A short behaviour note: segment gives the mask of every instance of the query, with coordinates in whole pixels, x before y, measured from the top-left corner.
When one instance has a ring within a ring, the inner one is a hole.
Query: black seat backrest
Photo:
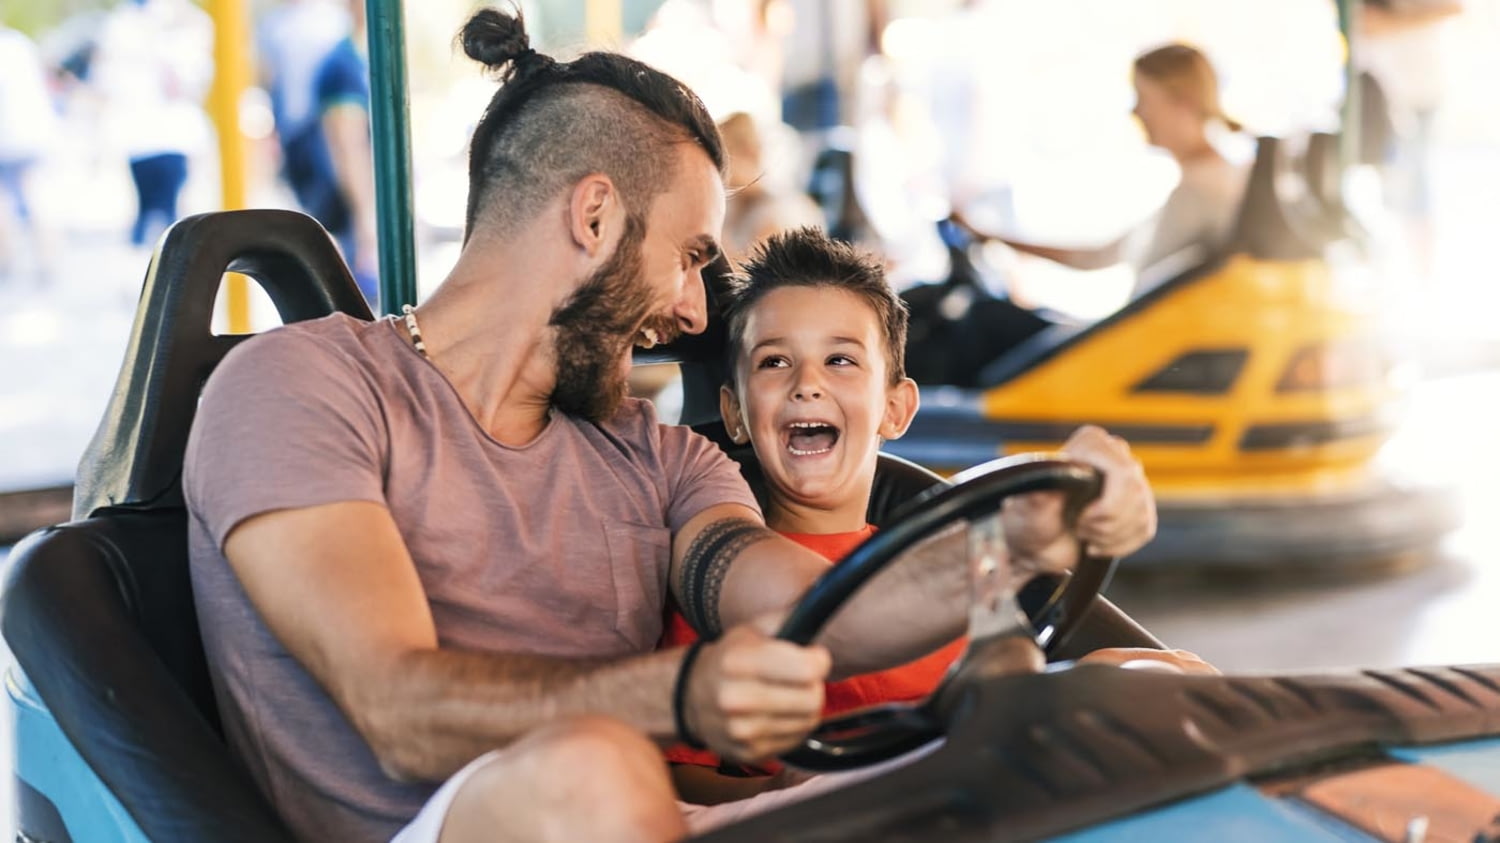
[[[187,519],[180,488],[183,453],[202,384],[225,353],[244,337],[212,335],[213,305],[226,270],[248,274],[265,288],[284,323],[341,311],[368,320],[370,312],[328,234],[310,217],[286,210],[214,212],[184,219],[167,231],[147,271],[139,311],[111,402],[79,469],[73,522],[34,533],[13,551],[0,603],[0,627],[18,663],[70,742],[152,841],[289,840],[290,835],[222,741],[193,605],[187,557]]]
[[[1293,224],[1294,216],[1281,196],[1279,184],[1286,170],[1282,140],[1275,137],[1260,137],[1257,141],[1257,154],[1246,184],[1245,194],[1230,241],[1228,252],[1242,252],[1257,260],[1276,261],[1299,261],[1322,257],[1323,249],[1316,232],[1308,232]]]
[[[372,318],[327,232],[304,214],[279,210],[251,210],[203,214],[183,219],[166,232],[147,272],[138,314],[116,387],[102,422],[80,464],[74,502],[74,518],[83,517],[104,506],[172,506],[181,504],[180,475],[184,450],[201,386],[218,362],[243,336],[212,334],[213,309],[223,272],[238,272],[252,277],[266,290],[283,322],[301,321],[340,311],[366,319]]]
[[[1302,170],[1311,195],[1325,208],[1332,212],[1343,214],[1343,204],[1341,176],[1339,161],[1339,136],[1331,133],[1317,132],[1308,135]]]

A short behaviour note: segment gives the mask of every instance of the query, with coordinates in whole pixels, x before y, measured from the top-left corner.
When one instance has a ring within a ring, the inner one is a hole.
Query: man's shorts
[[[748,799],[712,806],[678,803],[691,833],[698,834],[870,778],[911,763],[931,753],[943,744],[939,740],[898,758],[858,770],[820,775],[798,785],[781,790],[767,792]],[[478,757],[448,779],[427,802],[417,816],[392,839],[391,843],[437,843],[447,813],[463,784],[479,769],[503,752],[495,750]]]

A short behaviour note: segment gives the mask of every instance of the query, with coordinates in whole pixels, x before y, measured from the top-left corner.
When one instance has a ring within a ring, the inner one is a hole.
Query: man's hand
[[[713,751],[731,760],[753,762],[773,756],[798,745],[819,724],[824,700],[824,687],[832,662],[827,650],[820,646],[803,647],[770,637],[765,628],[773,621],[769,621],[732,627],[717,641],[704,647],[689,674],[685,715],[689,729]]]
[[[1006,547],[1017,575],[1027,579],[1036,574],[1065,572],[1077,564],[1078,539],[1073,534],[1074,525],[1066,523],[1065,501],[1062,492],[1042,491],[1009,497],[1002,502],[1001,515]]]
[[[1077,519],[1076,535],[1085,542],[1089,555],[1109,557],[1123,556],[1138,550],[1154,537],[1157,526],[1157,515],[1154,497],[1141,465],[1132,455],[1128,444],[1120,437],[1111,435],[1099,427],[1087,424],[1074,432],[1063,446],[1062,454],[1094,466],[1102,472],[1104,484],[1100,497],[1086,507]]]
[[[1197,675],[1218,675],[1220,671],[1192,652],[1177,649],[1169,650],[1160,650],[1148,648],[1107,648],[1094,651],[1078,659],[1078,664],[1107,664],[1136,669],[1159,669]]]

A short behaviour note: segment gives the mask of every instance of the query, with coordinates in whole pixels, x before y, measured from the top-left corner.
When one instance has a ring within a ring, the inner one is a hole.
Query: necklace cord
[[[414,306],[405,303],[402,308],[405,325],[410,336],[414,349],[425,358],[430,358],[426,348],[416,319]]]

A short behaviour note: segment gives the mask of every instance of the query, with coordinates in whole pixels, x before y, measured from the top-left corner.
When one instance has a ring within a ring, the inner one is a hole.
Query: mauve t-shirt
[[[537,439],[519,448],[499,444],[476,423],[447,379],[412,347],[389,319],[372,322],[336,315],[276,329],[248,340],[228,354],[206,385],[187,449],[184,477],[194,593],[217,698],[231,745],[272,802],[301,838],[348,841],[387,840],[417,813],[436,785],[399,783],[382,774],[372,752],[321,687],[271,635],[250,603],[221,551],[227,534],[244,519],[268,511],[352,500],[375,501],[389,508],[417,567],[443,647],[569,657],[624,656],[651,651],[660,636],[672,533],[705,508],[726,502],[757,508],[735,465],[710,442],[685,428],[659,424],[650,403],[628,399],[614,418],[598,425],[556,413]],[[285,577],[298,577],[298,558],[285,558]]]

